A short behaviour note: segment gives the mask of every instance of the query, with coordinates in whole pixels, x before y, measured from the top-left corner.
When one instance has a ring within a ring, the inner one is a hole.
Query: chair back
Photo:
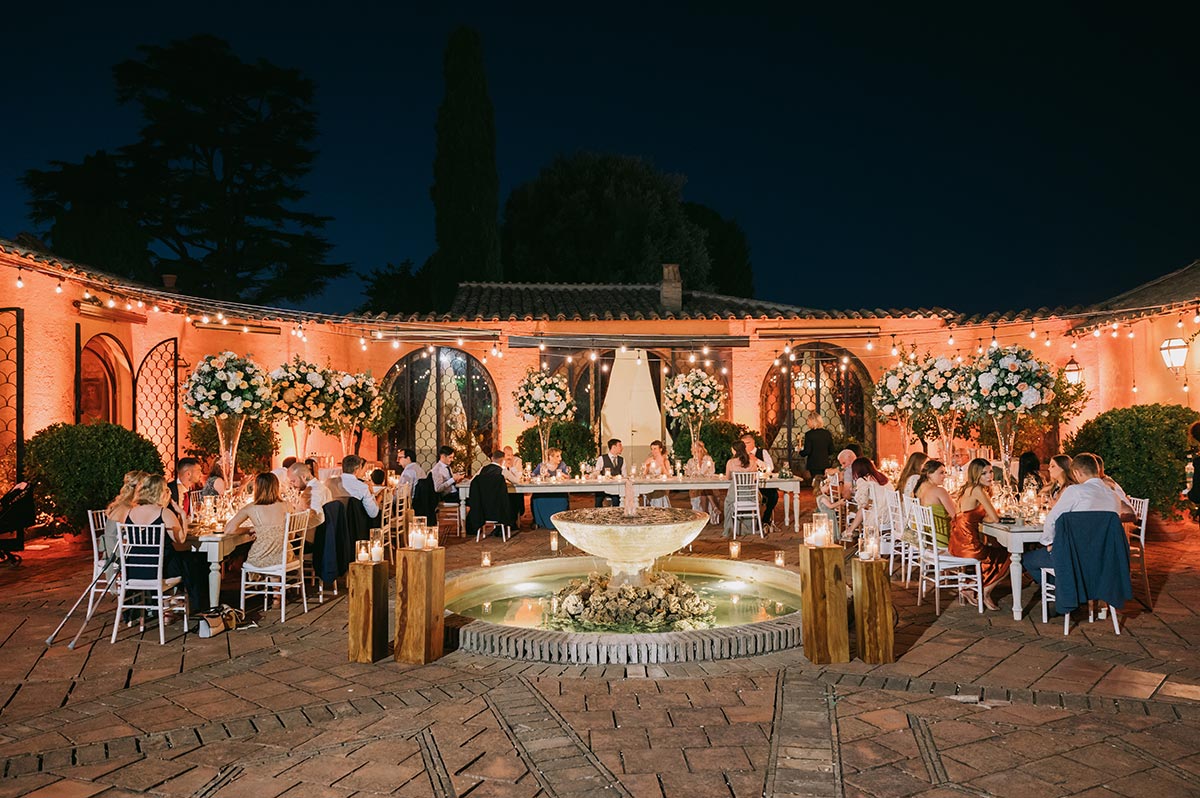
[[[936,559],[938,548],[936,538],[935,525],[932,507],[922,505],[915,501],[910,507],[911,516],[915,523],[920,555],[921,559],[930,558]]]
[[[292,561],[302,561],[303,551],[311,510],[306,509],[300,512],[292,512],[287,514],[285,524],[285,543],[282,564],[285,568]]]
[[[1109,511],[1073,511],[1062,513],[1056,520],[1052,558],[1055,575],[1055,598],[1060,613],[1068,612],[1087,600],[1098,599],[1115,606],[1121,606],[1132,597],[1128,538],[1117,513]]]
[[[385,487],[379,494],[377,498],[377,502],[380,509],[380,526],[385,536],[389,535],[392,527],[394,515],[394,496],[391,487]]]
[[[1144,548],[1149,504],[1149,498],[1140,498],[1128,497],[1128,502],[1136,514],[1138,528],[1137,537]]]
[[[164,524],[144,525],[121,523],[118,528],[118,548],[122,582],[128,590],[148,589],[159,590],[163,581],[164,549],[166,529]]]
[[[396,513],[398,518],[403,518],[406,512],[411,509],[412,491],[412,486],[410,482],[401,481],[397,486],[395,491],[396,501]]]
[[[750,472],[734,471],[733,475],[734,483],[734,510],[758,507],[759,497],[759,475],[757,471]]]
[[[188,492],[189,510],[189,516],[195,516],[203,505],[203,489],[196,489]]]
[[[883,488],[883,506],[876,508],[877,522],[879,530],[898,533],[903,529],[903,513],[899,494],[890,485]]]
[[[107,520],[107,516],[105,510],[88,510],[88,518],[93,554],[93,560],[98,563],[102,563],[108,558],[104,536]]]

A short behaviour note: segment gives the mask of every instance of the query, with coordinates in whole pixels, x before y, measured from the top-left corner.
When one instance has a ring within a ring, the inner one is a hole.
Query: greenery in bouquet
[[[916,402],[917,395],[914,388],[924,378],[919,365],[909,358],[905,357],[883,372],[874,389],[872,401],[880,419],[886,422],[894,421],[902,423],[914,414],[922,409]]]
[[[271,469],[272,457],[280,450],[280,439],[269,419],[265,417],[247,418],[240,434],[237,455],[237,467],[241,474],[254,474]],[[196,419],[191,422],[188,432],[189,444],[184,450],[187,455],[206,460],[217,458],[219,451],[219,437],[215,425]]]
[[[338,400],[338,394],[334,382],[334,374],[329,370],[301,359],[297,354],[290,363],[281,365],[270,372],[272,409],[275,415],[290,424],[302,423],[325,428],[329,423],[330,414]]]
[[[383,400],[378,385],[369,372],[353,374],[345,372],[333,371],[332,376],[333,390],[337,397],[328,416],[326,431],[335,431],[346,428],[350,428],[361,434],[361,430],[367,429],[382,410]]]
[[[586,425],[571,421],[554,423],[550,426],[547,438],[548,447],[559,448],[563,453],[563,460],[574,472],[581,463],[594,463],[598,455],[595,437],[591,429]],[[518,454],[524,462],[536,466],[541,460],[540,442],[537,427],[529,427],[518,436],[517,443]]]
[[[1031,350],[1015,345],[990,348],[975,360],[969,370],[971,378],[966,387],[966,394],[973,406],[974,412],[980,416],[1027,413],[1047,417],[1054,397],[1055,370],[1048,364],[1037,359]]]
[[[183,387],[183,406],[186,413],[195,418],[208,419],[239,414],[248,417],[256,417],[265,413],[271,405],[271,388],[267,377],[260,365],[229,350],[215,355],[205,356],[192,373]]]
[[[683,418],[694,424],[721,414],[725,403],[725,388],[717,378],[701,369],[697,368],[685,373],[679,373],[669,380],[663,391],[663,399],[664,409],[667,415],[674,418]]]
[[[704,444],[716,467],[717,473],[723,473],[725,465],[731,456],[731,449],[735,442],[748,433],[754,435],[757,449],[765,447],[761,433],[748,427],[744,424],[722,420],[710,420],[704,422],[699,428],[698,436]],[[679,429],[673,430],[673,450],[675,457],[686,463],[691,457],[691,433],[686,425],[680,425]]]
[[[517,413],[527,421],[547,422],[566,421],[574,418],[576,405],[570,394],[566,381],[562,376],[549,374],[543,371],[531,368],[513,393]]]

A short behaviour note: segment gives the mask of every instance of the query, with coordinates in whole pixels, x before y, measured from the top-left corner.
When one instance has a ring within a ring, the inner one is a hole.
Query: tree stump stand
[[[445,548],[428,549],[399,548],[396,572],[396,619],[394,657],[396,661],[414,664],[424,664],[437,660],[443,655],[444,637],[444,610]]]
[[[830,664],[850,661],[844,550],[841,546],[820,547],[800,544],[799,551],[802,603],[802,642],[805,656],[814,664]]]
[[[348,637],[348,657],[351,662],[372,663],[387,657],[388,635],[388,583],[390,562],[356,562],[349,563],[348,583],[349,597]]]
[[[852,572],[856,645],[858,656],[864,663],[879,664],[895,662],[893,616],[887,559],[863,560],[855,557],[852,564]]]

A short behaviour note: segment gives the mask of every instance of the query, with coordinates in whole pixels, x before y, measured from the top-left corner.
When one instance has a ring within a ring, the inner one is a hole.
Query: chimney
[[[660,289],[660,303],[664,310],[676,313],[682,311],[682,285],[680,273],[680,268],[678,264],[663,264],[663,274]]]
[[[176,288],[177,275],[173,274],[162,274],[161,276],[164,287],[169,290]]]

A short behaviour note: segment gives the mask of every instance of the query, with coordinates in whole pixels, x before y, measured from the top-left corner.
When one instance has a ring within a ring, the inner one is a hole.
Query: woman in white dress
[[[715,465],[708,453],[705,444],[698,440],[693,442],[691,449],[692,456],[684,466],[684,475],[689,477],[702,478],[710,478],[715,476]],[[714,490],[691,490],[689,494],[692,509],[707,511],[710,516],[710,523],[720,523],[719,507]]]
[[[665,454],[663,441],[656,440],[651,443],[651,452],[644,465],[644,471],[647,477],[671,476],[671,466]],[[645,495],[646,504],[650,506],[667,508],[671,507],[669,491],[655,491]]]

